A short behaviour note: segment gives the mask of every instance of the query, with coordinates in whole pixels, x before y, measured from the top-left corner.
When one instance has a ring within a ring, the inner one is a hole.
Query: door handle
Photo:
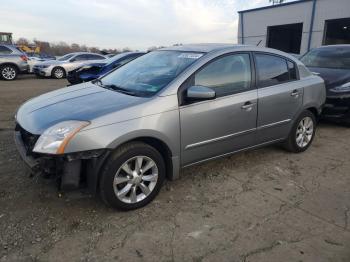
[[[246,111],[251,111],[253,106],[253,105],[254,104],[249,101],[245,102],[241,107],[241,109],[242,109]]]
[[[295,90],[292,91],[290,95],[293,97],[298,98],[299,96],[299,91],[295,89]]]

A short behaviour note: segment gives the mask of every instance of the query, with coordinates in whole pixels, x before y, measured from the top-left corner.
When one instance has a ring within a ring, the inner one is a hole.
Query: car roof
[[[207,44],[192,44],[168,47],[159,50],[179,51],[188,52],[200,52],[205,53],[224,52],[222,51],[231,52],[264,52],[268,53],[282,56],[290,59],[298,64],[301,63],[298,59],[293,56],[289,54],[276,49],[269,48],[252,45],[230,44],[209,43]]]
[[[106,57],[104,55],[96,53],[88,52],[73,52],[71,53],[67,53],[70,54],[75,55],[88,54],[92,54],[101,56]]]
[[[350,48],[350,44],[340,44],[336,45],[327,45],[321,46],[317,48],[314,49],[328,49],[343,48]]]

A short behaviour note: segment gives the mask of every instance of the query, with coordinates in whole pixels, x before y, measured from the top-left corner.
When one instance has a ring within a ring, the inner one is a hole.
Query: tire
[[[2,65],[0,68],[0,75],[2,79],[7,81],[11,81],[16,79],[18,75],[18,70],[16,66],[10,65]]]
[[[316,127],[316,119],[315,115],[311,112],[305,109],[299,116],[295,122],[287,139],[284,144],[285,149],[291,152],[296,153],[304,152],[309,148],[313,141],[315,135]]]
[[[59,67],[55,67],[52,69],[51,76],[51,77],[57,79],[61,79],[66,77],[66,73],[64,69],[65,68]]]
[[[166,172],[164,160],[160,153],[154,148],[142,142],[131,142],[120,147],[109,157],[102,170],[99,182],[99,188],[101,197],[105,204],[114,208],[122,210],[130,210],[140,208],[151,202],[159,192],[166,176]],[[136,167],[137,163],[141,163],[141,168]],[[144,159],[141,162],[140,158]]]

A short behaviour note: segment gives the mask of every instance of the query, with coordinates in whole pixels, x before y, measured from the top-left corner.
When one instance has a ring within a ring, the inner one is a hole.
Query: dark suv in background
[[[26,55],[15,46],[13,45],[0,44],[0,78],[4,80],[8,80],[8,81],[16,79],[19,73],[24,73],[28,71],[29,67],[28,63],[27,62],[28,59]]]
[[[332,45],[313,49],[307,53],[300,59],[311,71],[324,79],[327,93],[327,100],[322,114],[325,118],[348,124],[350,124],[350,45]]]

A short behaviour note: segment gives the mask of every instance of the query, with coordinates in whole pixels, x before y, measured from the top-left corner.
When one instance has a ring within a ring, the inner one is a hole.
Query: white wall
[[[325,21],[331,19],[350,18],[350,0],[317,0],[316,4],[316,8],[314,24],[311,44],[311,48],[319,47],[323,42],[324,33],[325,25]]]
[[[266,46],[267,32],[267,27],[270,26],[297,23],[303,23],[303,33],[301,45],[301,53],[305,53],[307,49],[313,1],[308,1],[295,4],[247,12],[243,12],[244,34],[244,44],[250,44],[255,45],[262,39],[260,46]],[[312,36],[311,48],[322,45],[325,20],[350,17],[350,0],[316,0],[316,10]],[[241,14],[239,18],[238,42],[242,44],[241,23]]]

